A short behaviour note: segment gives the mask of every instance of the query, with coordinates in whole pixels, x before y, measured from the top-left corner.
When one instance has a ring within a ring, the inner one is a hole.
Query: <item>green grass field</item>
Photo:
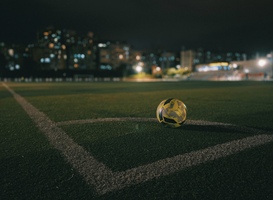
[[[258,145],[227,155],[192,165],[179,170],[152,178],[131,178],[133,169],[145,168],[158,161],[163,160],[160,167],[170,158],[205,149],[237,140],[263,134],[273,135],[273,82],[226,82],[187,81],[183,82],[110,82],[74,83],[5,83],[9,88],[22,97],[51,120],[53,126],[62,131],[78,145],[91,155],[94,159],[105,166],[108,170],[93,169],[101,178],[94,177],[95,182],[89,183],[85,177],[89,172],[85,166],[89,166],[88,162],[81,158],[78,159],[85,164],[76,163],[75,166],[65,157],[64,152],[53,145],[45,134],[48,129],[42,127],[44,118],[40,120],[41,126],[37,126],[37,122],[22,107],[4,85],[0,83],[0,160],[0,196],[0,200],[11,199],[273,199],[273,142],[268,142]],[[200,121],[204,124],[187,123],[180,128],[176,129],[165,128],[155,120],[155,111],[158,104],[164,99],[171,97],[181,99],[187,105],[188,111],[187,119],[190,123]],[[101,181],[109,179],[114,182],[119,179],[115,175],[121,176],[120,185],[126,185],[112,189]],[[218,125],[214,122],[237,125],[231,129],[224,125]],[[161,170],[154,167],[147,172],[147,177],[152,173]],[[100,193],[97,185],[108,190]],[[81,172],[77,166],[82,166],[85,171]],[[101,173],[111,172],[109,176]],[[207,121],[215,123],[215,125],[208,124]],[[52,135],[56,134],[51,130]]]

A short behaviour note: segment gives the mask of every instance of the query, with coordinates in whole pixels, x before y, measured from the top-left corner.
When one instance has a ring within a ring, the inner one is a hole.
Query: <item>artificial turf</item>
[[[1,194],[0,199],[183,199],[273,199],[273,193],[272,168],[273,164],[272,143],[241,152],[212,162],[206,163],[163,177],[99,196],[95,194],[92,187],[88,186],[77,172],[62,158],[62,154],[49,145],[45,137],[4,87],[0,84],[1,110],[1,150],[0,154],[1,164],[0,174],[1,178]],[[106,83],[7,83],[10,87],[55,122],[84,119],[133,117],[148,118],[155,118],[155,110],[159,102],[166,98],[172,97],[180,99],[188,106],[188,119],[224,122],[273,132],[273,102],[273,82],[212,82],[186,81],[184,82],[126,83],[122,82]],[[121,171],[153,162],[160,159],[204,148],[229,141],[246,137],[254,133],[229,130],[215,126],[187,126],[177,129],[168,129],[154,121],[140,122],[101,122],[89,124],[77,124],[60,126],[75,142],[81,145],[99,160],[115,171]]]

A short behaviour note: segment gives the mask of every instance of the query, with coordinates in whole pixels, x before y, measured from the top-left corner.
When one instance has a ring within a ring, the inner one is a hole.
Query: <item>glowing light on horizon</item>
[[[258,65],[261,67],[265,66],[267,62],[265,59],[261,59],[258,61]]]
[[[137,67],[136,65],[136,70],[138,73],[142,71],[142,66],[138,65]]]

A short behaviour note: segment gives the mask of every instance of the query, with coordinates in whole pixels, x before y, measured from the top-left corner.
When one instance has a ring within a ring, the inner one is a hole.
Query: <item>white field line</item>
[[[201,150],[195,151],[156,161],[156,162],[119,172],[114,172],[102,163],[97,161],[93,156],[76,143],[58,126],[71,124],[103,122],[114,121],[156,121],[151,118],[110,118],[100,119],[80,120],[56,123],[50,120],[45,114],[41,112],[33,106],[22,97],[16,93],[5,84],[3,83],[4,87],[6,87],[35,123],[40,130],[46,135],[50,143],[63,154],[67,161],[83,176],[87,183],[93,186],[99,195],[101,195],[111,191],[120,189],[174,173],[184,169],[190,167],[205,163],[220,158],[225,157],[250,148],[268,143],[273,141],[273,135],[263,131],[251,128],[241,127],[230,124],[203,121],[199,120],[198,121],[190,120],[185,124],[202,125],[222,126],[226,128],[230,128],[236,131],[244,131],[254,133],[259,133],[260,135],[251,136],[242,139],[236,140],[206,148]]]
[[[95,123],[102,122],[110,122],[121,121],[125,121],[144,122],[155,122],[158,120],[155,118],[150,118],[132,117],[124,117],[120,118],[102,118],[90,119],[76,120],[72,120],[59,122],[55,123],[59,126],[77,124]],[[225,125],[230,126],[231,124],[216,122],[211,122],[207,121],[197,120],[191,121],[193,120],[189,120],[185,122],[185,124],[204,125]]]
[[[52,146],[60,151],[64,156],[69,163],[83,176],[87,183],[92,185],[96,187],[98,185],[103,185],[105,180],[107,180],[109,176],[112,177],[113,175],[112,171],[103,164],[104,163],[99,162],[92,156],[80,146],[73,141],[61,128],[57,127],[55,123],[48,118],[45,114],[41,112],[28,102],[22,97],[16,93],[5,84],[3,84],[7,89],[13,95],[16,100],[23,108],[30,117],[35,123],[38,128],[45,134]]]
[[[137,122],[157,122],[157,118],[151,118],[131,117],[120,117],[118,118],[104,118],[88,119],[76,120],[72,120],[57,122],[56,123],[57,126],[61,126],[79,124],[95,123],[102,122],[126,122],[130,121]],[[205,126],[220,126],[227,129],[231,129],[235,131],[239,131],[243,132],[259,134],[269,134],[269,132],[253,128],[246,127],[234,125],[232,124],[219,122],[215,122],[199,120],[188,120],[183,124],[186,125]]]

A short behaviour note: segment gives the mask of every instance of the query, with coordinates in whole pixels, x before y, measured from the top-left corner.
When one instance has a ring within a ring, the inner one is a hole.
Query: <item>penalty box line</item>
[[[22,106],[25,111],[34,122],[41,132],[43,132],[48,139],[51,145],[62,153],[67,161],[75,168],[88,184],[94,187],[99,196],[111,191],[138,184],[183,170],[183,169],[201,164],[234,154],[238,152],[271,142],[273,141],[273,135],[263,134],[247,137],[242,139],[236,140],[199,150],[168,158],[162,159],[152,163],[119,172],[114,172],[102,163],[97,161],[90,153],[76,143],[59,127],[42,112],[41,112],[21,96],[15,92],[4,83],[3,85],[13,96],[18,103]],[[193,120],[187,123],[197,124],[212,125],[215,122],[193,121]],[[255,129],[248,129],[244,131],[256,131],[260,133],[262,131]],[[225,127],[229,124],[220,123],[215,123]],[[238,131],[237,126],[231,125],[233,129]],[[59,125],[64,125],[60,123]]]

